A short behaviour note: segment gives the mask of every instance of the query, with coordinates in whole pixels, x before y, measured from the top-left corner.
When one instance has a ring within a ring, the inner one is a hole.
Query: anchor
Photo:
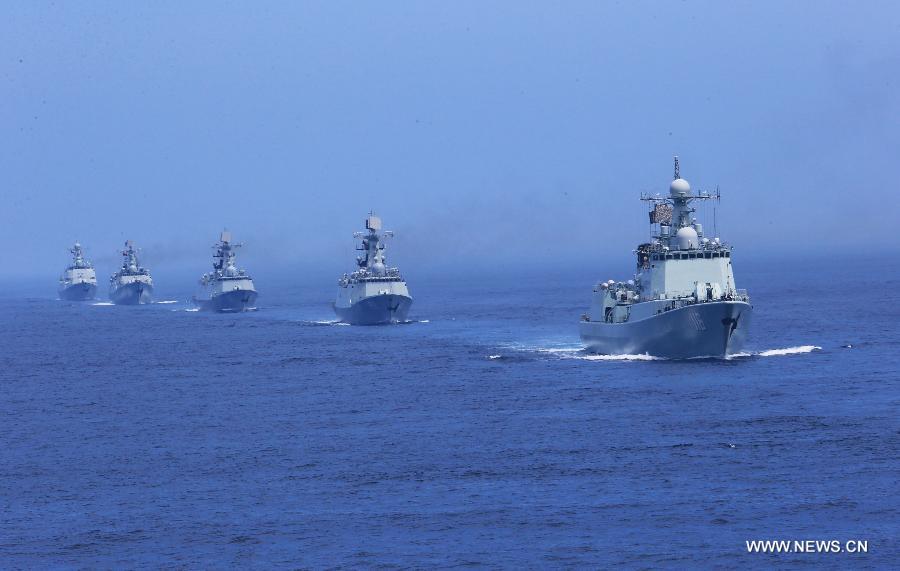
[[[740,314],[735,318],[723,318],[722,323],[728,328],[726,332],[729,337],[733,334],[737,327],[739,318],[740,318]]]

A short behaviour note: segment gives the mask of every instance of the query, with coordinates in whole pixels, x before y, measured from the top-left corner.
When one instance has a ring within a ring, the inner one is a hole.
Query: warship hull
[[[195,297],[193,301],[203,311],[207,311],[225,313],[236,313],[247,311],[256,310],[255,306],[258,295],[256,291],[250,290],[235,290],[225,293],[221,293],[208,299],[199,299]]]
[[[739,301],[717,301],[687,306],[633,322],[609,323],[582,321],[580,325],[581,338],[589,352],[612,355],[647,355],[670,359],[702,358],[706,357],[721,358],[741,351],[749,329],[753,308],[747,303]]]
[[[67,301],[87,301],[95,299],[97,287],[95,284],[85,283],[77,283],[59,289],[59,299]]]
[[[334,305],[334,310],[339,319],[343,322],[355,325],[375,325],[405,322],[412,302],[412,297],[394,294],[384,294],[367,297],[345,307]]]
[[[131,305],[148,304],[152,302],[153,287],[151,285],[139,283],[130,283],[110,290],[110,300],[117,305]]]

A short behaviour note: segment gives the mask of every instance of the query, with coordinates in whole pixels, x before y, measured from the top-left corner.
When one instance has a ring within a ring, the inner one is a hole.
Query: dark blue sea
[[[140,308],[56,301],[53,282],[20,295],[7,288],[0,299],[0,568],[319,568],[323,567],[624,568],[794,567],[900,568],[900,262],[890,259],[736,262],[739,285],[750,290],[755,310],[751,341],[746,354],[726,360],[671,361],[587,355],[578,350],[577,320],[588,304],[593,281],[628,273],[585,270],[487,278],[471,276],[408,278],[415,299],[409,324],[378,327],[337,326],[330,309],[334,281],[268,284],[258,277],[260,311],[237,316],[192,312],[185,292],[158,282],[160,303]],[[748,554],[746,540],[867,540],[867,554]]]

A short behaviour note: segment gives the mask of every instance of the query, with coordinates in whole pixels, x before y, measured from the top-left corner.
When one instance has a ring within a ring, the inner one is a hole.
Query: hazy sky
[[[764,256],[773,249],[897,249],[900,165],[900,4],[893,2],[328,2],[5,2],[0,22],[0,233],[3,277],[57,275],[68,261],[67,246],[78,238],[105,275],[113,269],[119,244],[129,237],[143,246],[147,263],[199,274],[209,268],[210,246],[224,225],[246,244],[242,263],[250,269],[276,266],[311,274],[339,272],[352,265],[352,235],[372,207],[398,235],[390,259],[405,270],[522,265],[560,264],[602,266],[604,259],[627,253],[648,234],[639,192],[667,190],[673,153],[680,155],[683,175],[696,187],[723,190],[717,227],[742,255]]]

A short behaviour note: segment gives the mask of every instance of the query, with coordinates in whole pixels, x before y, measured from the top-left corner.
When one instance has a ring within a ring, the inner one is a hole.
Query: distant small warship
[[[97,286],[96,274],[92,264],[84,258],[84,254],[82,246],[77,241],[69,251],[73,256],[73,263],[66,268],[59,281],[58,295],[60,299],[70,301],[80,301],[93,300],[96,294]]]
[[[398,268],[386,266],[386,260],[384,255],[385,239],[394,236],[392,231],[382,231],[382,220],[371,211],[365,223],[367,232],[354,232],[354,237],[362,241],[356,250],[364,252],[357,259],[358,269],[350,274],[344,274],[339,280],[337,298],[333,307],[340,320],[353,325],[374,325],[405,321],[412,301],[406,283],[403,279]]]
[[[748,292],[736,288],[732,267],[732,248],[717,237],[711,239],[704,236],[702,225],[693,216],[692,202],[719,199],[719,194],[700,193],[692,194],[690,184],[680,177],[678,158],[675,157],[675,177],[666,196],[643,195],[641,199],[650,205],[651,242],[640,244],[636,250],[637,266],[634,279],[623,282],[609,281],[596,284],[589,313],[581,317],[580,335],[588,351],[605,354],[641,354],[669,358],[720,357],[740,351],[747,337],[752,311]]]
[[[121,252],[123,256],[123,266],[110,278],[109,297],[112,302],[119,305],[134,305],[152,303],[153,281],[148,269],[140,267],[135,249],[132,241],[128,240],[125,244],[125,249]]]
[[[236,267],[234,250],[243,244],[232,244],[231,232],[223,231],[220,236],[220,241],[215,245],[214,264],[212,272],[204,274],[200,280],[200,284],[205,290],[202,296],[193,298],[194,303],[199,306],[201,310],[221,312],[241,312],[255,309],[255,303],[258,295],[251,278],[245,271]]]

